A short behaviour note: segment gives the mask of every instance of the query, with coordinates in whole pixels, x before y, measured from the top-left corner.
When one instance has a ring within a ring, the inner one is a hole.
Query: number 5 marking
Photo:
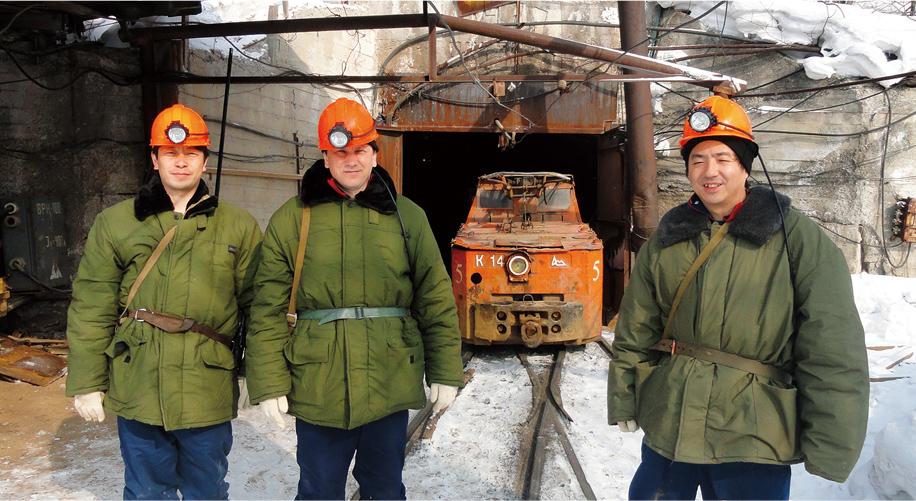
[[[595,275],[592,281],[598,281],[600,277],[600,270],[599,263],[600,265],[600,260],[596,260],[593,266],[593,271],[594,269]]]
[[[459,284],[463,282],[463,275],[461,270],[462,264],[460,264],[460,263],[456,265],[455,272],[457,276],[456,284],[457,283]]]

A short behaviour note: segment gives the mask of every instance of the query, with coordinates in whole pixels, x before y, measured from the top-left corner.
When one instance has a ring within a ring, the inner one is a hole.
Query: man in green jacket
[[[450,281],[424,211],[408,199],[397,194],[392,179],[377,163],[377,133],[373,118],[361,104],[342,98],[330,104],[319,117],[318,138],[323,157],[304,174],[299,195],[289,200],[272,216],[267,229],[256,281],[246,367],[251,400],[284,427],[282,412],[296,417],[297,459],[301,472],[296,499],[343,499],[349,464],[356,453],[355,476],[363,499],[405,499],[402,479],[408,409],[422,408],[426,402],[423,379],[430,385],[430,398],[436,413],[450,405],[463,381],[457,314]]]
[[[869,384],[863,329],[855,307],[850,278],[843,255],[813,221],[794,208],[786,196],[762,187],[747,189],[747,178],[758,151],[747,114],[737,103],[715,95],[694,107],[685,121],[681,149],[694,195],[684,204],[669,211],[638,256],[620,311],[608,384],[608,421],[626,432],[645,429],[641,463],[630,485],[630,499],[694,499],[699,485],[704,499],[788,499],[791,464],[803,462],[808,472],[842,483],[855,465],[863,444],[867,424]]]
[[[155,174],[136,196],[100,212],[91,228],[74,285],[68,316],[67,335],[70,346],[67,396],[75,396],[74,407],[86,421],[104,421],[106,409],[116,415],[125,471],[124,499],[177,499],[179,490],[184,499],[228,499],[228,455],[232,441],[231,419],[236,416],[238,391],[232,347],[240,316],[248,309],[252,295],[252,281],[261,232],[254,218],[243,210],[209,196],[201,176],[206,169],[209,141],[208,129],[200,114],[178,103],[162,111],[152,124],[150,147]]]

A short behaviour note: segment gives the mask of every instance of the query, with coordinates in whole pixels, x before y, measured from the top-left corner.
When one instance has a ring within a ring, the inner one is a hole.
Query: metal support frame
[[[373,29],[416,28],[425,27],[429,29],[430,48],[434,49],[436,35],[434,26],[460,32],[475,34],[542,48],[555,53],[581,57],[612,63],[623,67],[642,71],[659,78],[682,78],[687,82],[709,88],[718,87],[732,93],[738,93],[746,87],[746,82],[729,76],[654,59],[642,54],[597,46],[510,27],[433,13],[415,14],[314,18],[161,27],[153,28],[136,28],[127,30],[127,38],[140,45],[148,44],[156,40],[165,40],[263,34]],[[435,62],[435,51],[430,49],[427,80],[440,79]],[[348,82],[366,82],[369,76],[348,80]]]
[[[631,241],[635,251],[647,240],[658,224],[657,183],[657,170],[654,146],[654,127],[650,88],[647,82],[631,82],[624,84],[626,115],[628,177],[630,181],[633,224],[633,237]],[[621,45],[636,54],[648,54],[648,38],[647,34],[644,1],[618,1],[618,8],[621,24]],[[625,68],[625,73],[632,70]]]

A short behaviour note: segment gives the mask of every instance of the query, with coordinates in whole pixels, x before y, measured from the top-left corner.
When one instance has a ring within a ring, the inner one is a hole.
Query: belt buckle
[[[286,320],[289,327],[291,328],[296,326],[298,319],[298,314],[295,312],[291,313],[286,313]]]
[[[364,307],[360,306],[357,306],[353,308],[355,313],[355,319],[360,320],[364,319],[365,317],[364,311]]]
[[[146,312],[151,311],[145,308],[140,308],[136,310],[134,310],[134,315],[133,313],[132,317],[135,321],[143,323],[145,320],[139,318],[138,315],[141,312]]]

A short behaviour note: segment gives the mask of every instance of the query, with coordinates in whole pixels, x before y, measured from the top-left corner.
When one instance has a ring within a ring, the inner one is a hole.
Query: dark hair
[[[203,152],[205,159],[209,158],[210,153],[209,149],[206,147],[201,147],[195,146],[192,148],[195,148]],[[158,154],[159,146],[154,146],[151,150],[152,154],[156,156],[158,159]]]

